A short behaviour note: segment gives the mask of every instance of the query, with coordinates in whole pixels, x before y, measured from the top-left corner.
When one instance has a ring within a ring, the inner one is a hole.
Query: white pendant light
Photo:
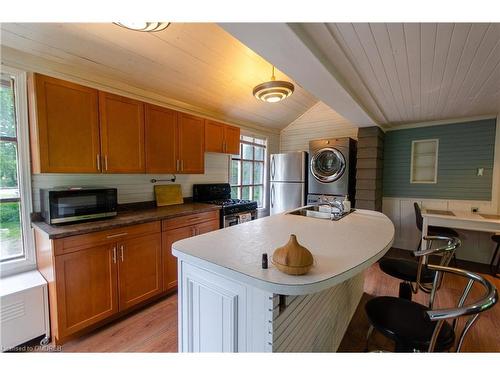
[[[156,32],[161,31],[166,29],[170,24],[169,22],[115,22],[114,24],[131,30],[145,32]]]
[[[265,102],[274,103],[283,100],[289,96],[294,92],[294,86],[292,83],[285,81],[276,81],[274,73],[274,65],[272,68],[272,75],[271,80],[260,84],[256,86],[253,90],[253,94],[256,98]]]

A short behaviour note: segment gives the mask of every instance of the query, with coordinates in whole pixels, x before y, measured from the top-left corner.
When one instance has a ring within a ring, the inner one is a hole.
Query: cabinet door
[[[195,234],[198,235],[210,232],[216,230],[220,229],[220,225],[219,220],[212,220],[196,225],[196,229]]]
[[[146,173],[173,173],[177,172],[177,142],[178,138],[177,131],[177,112],[169,109],[147,104],[145,104],[145,142],[146,164]]]
[[[225,125],[211,120],[207,120],[205,128],[205,152],[211,152],[224,153],[224,139]]]
[[[92,247],[55,257],[55,268],[57,287],[57,302],[59,338],[69,335],[111,316],[118,311],[117,280],[116,247],[110,244]]]
[[[145,173],[144,137],[144,107],[142,102],[127,98],[103,92],[99,92],[100,129],[101,131],[101,147],[104,159],[103,171],[106,173]]]
[[[35,173],[98,173],[100,165],[98,160],[100,152],[99,137],[98,94],[97,90],[42,75],[34,74],[34,79],[36,103],[31,103],[31,138],[33,154],[33,169]]]
[[[179,147],[180,173],[204,173],[204,153],[205,149],[204,144],[205,134],[204,136],[205,124],[205,120],[195,116],[181,113],[179,116],[178,130],[179,128]]]
[[[177,258],[172,255],[172,244],[177,241],[191,237],[195,234],[195,226],[186,226],[188,227],[183,227],[166,231],[162,233],[163,270],[164,276],[163,290],[170,290],[177,287]]]
[[[225,129],[225,151],[223,152],[230,154],[239,154],[240,152],[240,128],[231,126],[226,126]]]
[[[139,237],[118,243],[119,306],[120,310],[124,310],[155,295],[161,293],[162,289],[162,273],[161,250],[161,235],[159,233]]]

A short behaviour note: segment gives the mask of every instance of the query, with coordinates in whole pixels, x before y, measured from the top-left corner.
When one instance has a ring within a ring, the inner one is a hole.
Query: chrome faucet
[[[319,204],[317,205],[328,204],[330,207],[330,214],[331,220],[338,218],[342,216],[344,212],[344,205],[341,201],[337,200],[334,199],[330,200],[325,196],[323,195],[319,197]],[[333,208],[337,208],[339,212],[334,212]]]

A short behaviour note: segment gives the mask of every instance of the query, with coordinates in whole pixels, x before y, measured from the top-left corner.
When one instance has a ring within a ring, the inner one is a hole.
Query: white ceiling
[[[334,64],[343,78],[372,115],[381,124],[396,124],[472,116],[495,113],[500,109],[500,24],[443,24],[380,24],[326,24],[319,27],[313,24],[303,24],[304,31],[316,36],[322,51]],[[344,55],[351,66],[335,62],[340,54]],[[315,31],[324,27],[322,34]]]
[[[221,119],[238,123],[246,123],[278,129],[283,128],[313,106],[318,100],[295,83],[295,93],[283,102],[270,104],[259,101],[251,95],[254,86],[270,78],[272,66],[262,58],[215,24],[184,23],[173,23],[164,31],[156,33],[144,33],[131,31],[112,24],[44,23],[1,23],[0,44],[56,62],[84,68],[118,81],[188,104],[214,114],[219,114]],[[293,81],[278,70],[275,78]]]

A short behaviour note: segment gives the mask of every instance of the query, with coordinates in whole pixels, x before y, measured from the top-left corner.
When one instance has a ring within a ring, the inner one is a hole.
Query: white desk
[[[429,226],[438,226],[450,228],[493,233],[500,233],[500,215],[467,212],[463,211],[447,211],[439,210],[423,209],[422,212],[423,219],[422,238],[422,249],[427,249],[427,243],[424,239],[427,234]]]

